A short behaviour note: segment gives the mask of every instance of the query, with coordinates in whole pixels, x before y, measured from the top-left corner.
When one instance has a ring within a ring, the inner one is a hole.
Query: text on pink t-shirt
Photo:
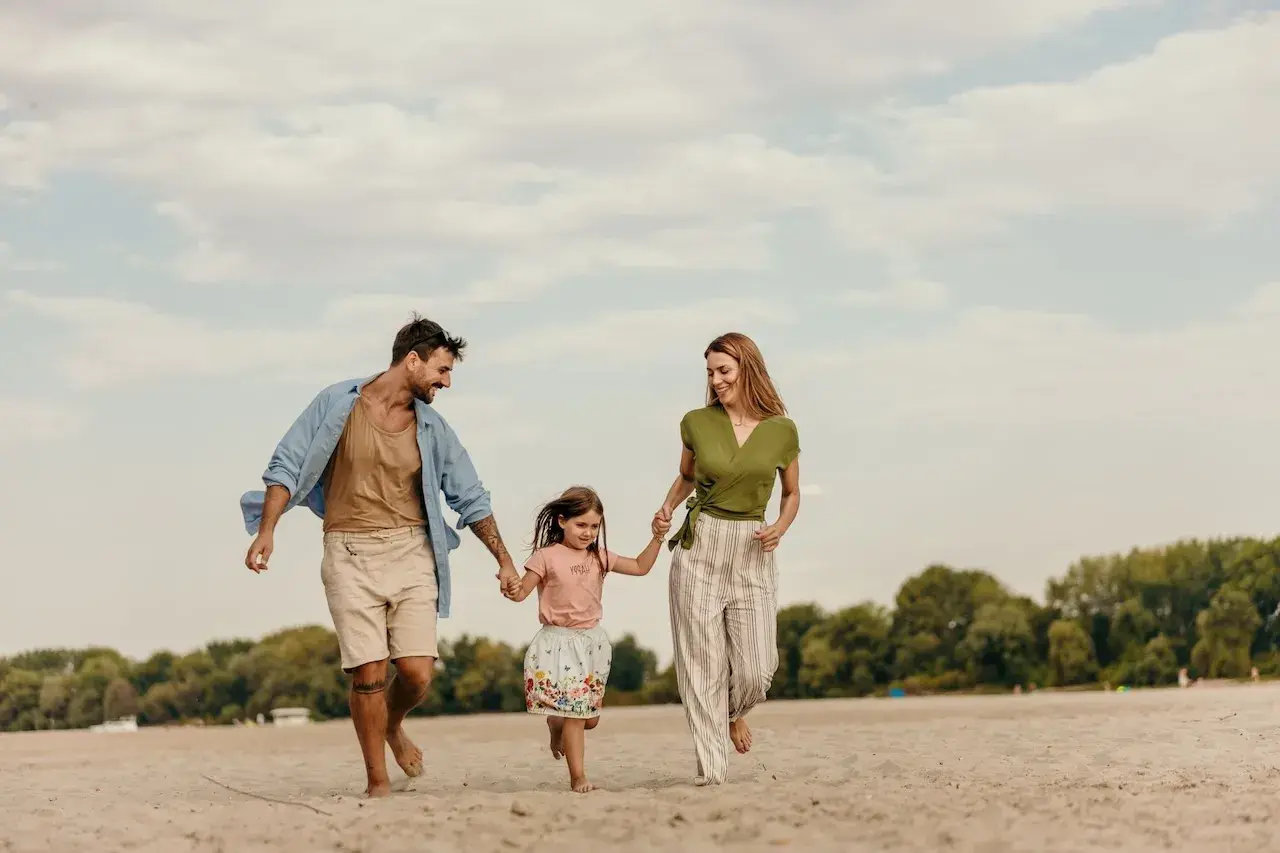
[[[525,569],[541,577],[538,587],[539,619],[543,625],[579,629],[596,627],[602,618],[602,594],[604,574],[600,561],[593,552],[575,550],[560,543],[536,551],[525,564]],[[618,558],[616,554],[607,550],[600,553],[608,567],[612,568]]]

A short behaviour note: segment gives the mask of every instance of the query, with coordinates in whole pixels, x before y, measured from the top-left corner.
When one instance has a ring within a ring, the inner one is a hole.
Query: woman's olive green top
[[[744,443],[739,445],[731,420],[723,408],[714,405],[687,412],[680,424],[682,442],[694,455],[695,490],[687,504],[688,512],[682,526],[668,544],[673,550],[677,542],[686,550],[692,547],[697,519],[703,510],[713,517],[734,520],[763,520],[778,472],[787,468],[800,453],[798,431],[793,421],[783,416],[769,417],[759,423]]]

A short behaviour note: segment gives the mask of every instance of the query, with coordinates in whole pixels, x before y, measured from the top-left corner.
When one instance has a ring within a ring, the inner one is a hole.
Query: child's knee
[[[599,717],[595,717],[590,719],[586,721],[585,726],[585,730],[590,730],[594,729],[599,725],[600,719]]]

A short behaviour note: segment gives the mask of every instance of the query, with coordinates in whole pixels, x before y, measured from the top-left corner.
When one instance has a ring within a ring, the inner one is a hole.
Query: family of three
[[[458,436],[432,405],[438,390],[448,388],[467,344],[427,319],[415,318],[395,336],[389,367],[373,376],[326,387],[301,413],[275,448],[263,477],[266,488],[240,498],[247,531],[254,537],[244,562],[254,573],[268,569],[278,521],[292,507],[304,505],[323,520],[322,584],[339,643],[342,669],[350,675],[350,712],[364,758],[369,797],[390,793],[386,748],[408,777],[423,773],[423,751],[405,734],[403,720],[427,695],[438,655],[436,618],[449,616],[451,601],[449,555],[461,541],[443,517],[440,497],[496,558],[500,593],[517,603],[537,591],[540,628],[525,654],[526,709],[547,718],[552,755],[566,761],[573,791],[591,791],[584,768],[585,732],[599,723],[612,655],[610,639],[601,627],[603,592],[608,575],[647,575],[657,560],[681,502],[688,506],[681,525],[667,543],[673,552],[668,589],[677,685],[697,754],[697,784],[720,784],[727,778],[730,743],[742,754],[753,745],[746,714],[764,699],[777,666],[775,550],[799,511],[798,436],[754,342],[737,332],[718,337],[706,348],[707,402],[682,418],[679,472],[652,521],[649,545],[636,557],[622,557],[607,548],[604,506],[594,489],[573,486],[543,508],[537,516],[532,553],[519,573],[494,520],[489,496]],[[780,474],[781,513],[769,524],[764,514]]]

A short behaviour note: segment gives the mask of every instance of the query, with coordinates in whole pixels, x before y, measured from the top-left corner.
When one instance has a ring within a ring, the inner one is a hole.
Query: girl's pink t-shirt
[[[600,561],[593,552],[575,550],[559,543],[536,551],[525,564],[525,569],[541,577],[538,587],[539,619],[543,625],[576,629],[592,628],[598,625],[602,617],[602,594],[604,575]],[[605,550],[599,553],[607,569],[612,569],[618,558],[615,553]]]

